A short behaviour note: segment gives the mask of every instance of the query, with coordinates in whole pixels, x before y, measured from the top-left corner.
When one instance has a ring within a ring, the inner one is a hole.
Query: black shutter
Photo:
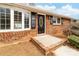
[[[64,18],[61,18],[61,24],[63,24],[64,20]]]
[[[36,13],[33,13],[32,11],[31,16],[31,29],[35,29],[36,27]]]
[[[50,24],[53,24],[53,16],[49,16]]]

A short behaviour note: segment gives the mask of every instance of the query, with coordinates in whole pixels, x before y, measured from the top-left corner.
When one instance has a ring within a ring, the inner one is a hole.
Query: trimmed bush
[[[74,35],[70,35],[68,38],[69,42],[79,48],[79,37]]]

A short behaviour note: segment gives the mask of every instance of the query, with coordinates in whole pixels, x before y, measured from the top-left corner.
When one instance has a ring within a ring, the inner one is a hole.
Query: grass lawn
[[[22,42],[17,44],[16,44],[3,47],[0,47],[0,55],[3,56],[40,56],[44,54],[32,43],[30,42]]]

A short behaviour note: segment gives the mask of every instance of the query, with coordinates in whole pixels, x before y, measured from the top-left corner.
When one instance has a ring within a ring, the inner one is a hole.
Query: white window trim
[[[22,12],[22,29],[24,29],[24,12]]]
[[[60,23],[57,22],[58,18],[57,20],[57,17],[54,17],[52,18],[56,20],[56,23],[53,23],[53,25],[61,25],[61,17],[60,19]]]
[[[31,12],[29,12],[29,28],[31,31]]]
[[[11,30],[15,29],[14,28],[14,10],[11,9],[11,20],[10,18],[11,26]]]
[[[31,27],[31,12],[27,12],[29,13],[29,28],[24,28],[24,14],[25,14],[27,13],[23,13],[23,29],[29,29],[30,31]]]
[[[2,29],[4,30],[0,29],[0,32],[11,32],[22,31],[27,30],[31,30],[31,12],[29,12],[29,28],[24,28],[24,13],[26,12],[22,12],[22,29],[14,29],[14,10],[12,9],[10,9],[10,13],[11,11],[10,16],[10,29]]]

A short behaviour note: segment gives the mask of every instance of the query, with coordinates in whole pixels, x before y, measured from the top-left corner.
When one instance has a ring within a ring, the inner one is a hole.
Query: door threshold
[[[43,33],[41,34],[37,34],[37,36],[42,36],[47,34]]]

